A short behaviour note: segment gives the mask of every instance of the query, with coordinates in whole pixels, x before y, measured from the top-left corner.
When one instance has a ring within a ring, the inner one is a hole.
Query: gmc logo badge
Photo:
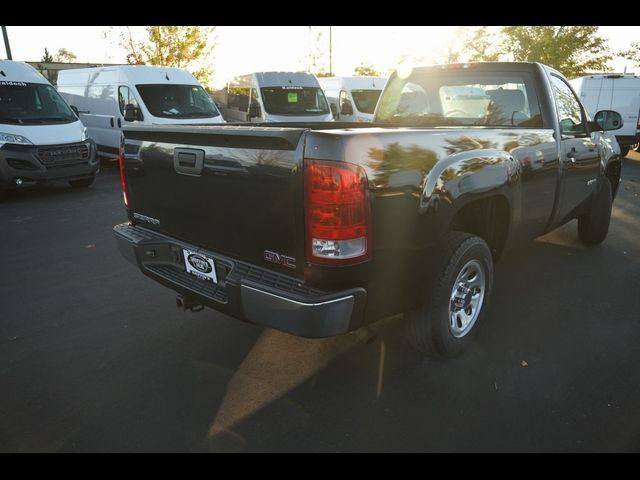
[[[269,262],[284,266],[289,268],[296,269],[296,259],[285,255],[270,251],[266,250],[264,252],[264,259]]]

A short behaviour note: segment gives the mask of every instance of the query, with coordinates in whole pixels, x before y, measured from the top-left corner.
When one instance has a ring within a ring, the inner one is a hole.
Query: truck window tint
[[[261,91],[265,109],[267,113],[278,115],[322,115],[330,113],[324,94],[320,88],[312,87],[298,87],[294,88],[286,87],[263,87]]]
[[[209,118],[218,116],[220,114],[211,98],[201,86],[187,85],[173,85],[162,84],[158,85],[135,85],[144,103],[149,111],[153,116],[167,118]]]
[[[392,78],[381,100],[377,121],[408,124],[415,123],[423,123],[437,125],[476,125],[510,127],[541,127],[542,123],[537,96],[533,87],[533,81],[527,74],[506,72],[441,71],[428,69],[415,69],[409,77],[403,79],[396,76]]]
[[[363,113],[367,113],[372,114],[374,112],[376,105],[381,93],[381,90],[352,90],[351,93],[353,98],[356,105],[357,110]]]
[[[65,123],[76,121],[76,117],[57,91],[50,85],[18,82],[8,85],[0,83],[0,122],[14,124],[32,124]]]
[[[567,84],[562,80],[552,74],[551,82],[556,102],[561,134],[568,135],[578,135],[586,133],[582,115],[582,110],[579,102]]]

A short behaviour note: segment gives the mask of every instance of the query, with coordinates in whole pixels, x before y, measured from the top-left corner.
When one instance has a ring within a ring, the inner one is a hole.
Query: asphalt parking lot
[[[216,312],[178,313],[172,292],[143,276],[120,256],[111,233],[112,226],[125,220],[117,169],[102,170],[93,187],[80,191],[61,184],[20,192],[0,207],[0,451],[636,451],[640,448],[640,154],[633,153],[624,161],[621,188],[615,203],[609,238],[598,248],[586,248],[577,242],[575,222],[512,251],[497,265],[492,310],[469,353],[453,360],[436,361],[423,357],[406,346],[401,334],[402,320],[382,324],[378,341],[365,345],[352,335],[323,340],[306,340],[239,322]]]

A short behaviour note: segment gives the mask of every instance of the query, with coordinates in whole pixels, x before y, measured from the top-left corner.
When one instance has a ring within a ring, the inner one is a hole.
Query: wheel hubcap
[[[449,324],[452,335],[457,338],[461,338],[471,331],[480,313],[483,303],[486,286],[484,269],[478,260],[469,260],[460,271],[453,285],[450,301],[449,310]]]

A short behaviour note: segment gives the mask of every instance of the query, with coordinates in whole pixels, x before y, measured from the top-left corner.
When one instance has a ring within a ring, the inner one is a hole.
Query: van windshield
[[[352,90],[351,94],[353,98],[356,105],[357,110],[363,113],[373,114],[378,100],[382,91],[383,90],[379,90],[368,89],[366,90]]]
[[[275,115],[322,115],[330,113],[324,94],[320,88],[310,87],[263,87],[261,91],[266,112]]]
[[[0,81],[0,123],[11,124],[54,124],[75,122],[77,118],[59,94],[51,85],[10,81]]]
[[[221,114],[216,107],[214,102],[201,86],[187,85],[169,85],[165,84],[153,85],[145,84],[147,85],[136,85],[142,99],[147,108],[152,115],[157,117],[172,118],[212,118]]]

